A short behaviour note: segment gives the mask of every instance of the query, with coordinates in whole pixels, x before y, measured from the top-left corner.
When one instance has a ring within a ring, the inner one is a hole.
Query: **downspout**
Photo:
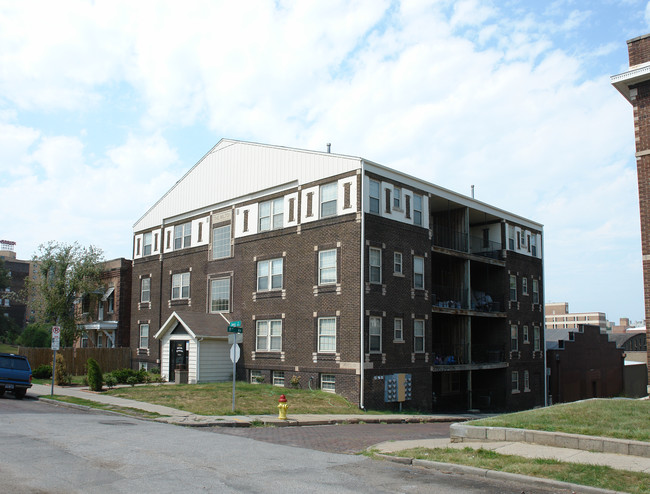
[[[545,313],[545,283],[544,260],[545,255],[544,242],[544,236],[543,229],[542,227],[541,242],[542,281],[541,286],[541,298],[542,322],[541,335],[543,335],[543,340],[540,344],[540,349],[543,353],[543,357],[544,367],[543,371],[544,385],[544,407],[549,406],[548,401],[548,386],[547,363],[546,340]]]
[[[365,177],[364,161],[361,159],[361,169],[360,192],[361,206],[360,251],[360,393],[359,408],[365,410],[364,400],[365,390],[365,368],[364,363],[365,345],[364,331],[365,295],[364,290],[365,250],[364,246],[365,240],[365,210],[364,206],[365,200],[365,193],[364,189]]]

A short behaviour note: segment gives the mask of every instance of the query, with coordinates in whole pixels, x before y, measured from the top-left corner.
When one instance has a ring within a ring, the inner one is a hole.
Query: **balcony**
[[[479,237],[440,226],[433,225],[433,229],[432,242],[434,247],[488,258],[498,260],[503,260],[503,256],[502,247],[500,242],[495,242]]]

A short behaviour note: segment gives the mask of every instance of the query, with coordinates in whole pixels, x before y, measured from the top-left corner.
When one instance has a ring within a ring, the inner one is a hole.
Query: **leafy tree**
[[[51,345],[51,327],[46,324],[34,323],[36,324],[30,324],[26,327],[18,338],[17,343],[22,346],[39,348],[48,347]]]
[[[102,250],[93,246],[81,247],[78,243],[68,244],[51,241],[49,243],[40,245],[34,258],[36,265],[36,272],[29,284],[37,302],[37,321],[51,325],[59,325],[61,329],[61,340],[62,346],[71,346],[77,335],[74,311],[74,304],[79,302],[82,296],[96,292],[101,288],[100,278],[103,255]]]
[[[90,390],[95,391],[101,391],[103,384],[103,375],[99,365],[97,361],[93,358],[89,358],[87,362],[87,378]]]

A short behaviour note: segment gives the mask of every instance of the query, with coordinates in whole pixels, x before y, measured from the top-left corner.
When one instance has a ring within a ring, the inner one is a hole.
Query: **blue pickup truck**
[[[32,374],[30,365],[26,357],[14,354],[0,353],[0,396],[4,395],[5,391],[11,391],[17,399],[23,399],[28,388],[32,386]]]

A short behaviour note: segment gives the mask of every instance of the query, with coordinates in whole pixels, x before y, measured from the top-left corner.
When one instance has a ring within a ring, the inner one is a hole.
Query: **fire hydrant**
[[[278,419],[282,420],[286,420],[287,418],[287,412],[288,406],[286,397],[283,393],[279,398],[279,402],[278,406],[279,412]]]

